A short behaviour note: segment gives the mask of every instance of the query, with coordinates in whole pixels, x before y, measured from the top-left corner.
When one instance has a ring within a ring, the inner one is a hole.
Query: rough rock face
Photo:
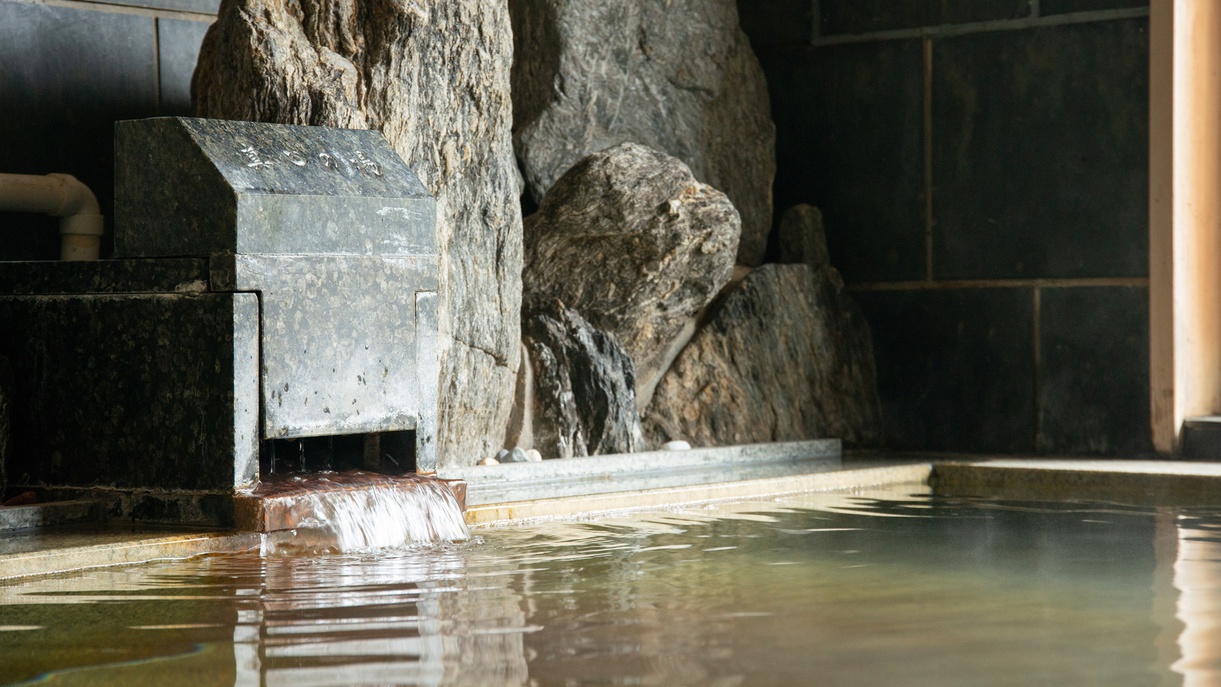
[[[662,374],[669,347],[686,324],[709,303],[731,276],[739,233],[739,216],[724,194],[695,180],[687,166],[672,157],[629,142],[586,157],[554,184],[537,212],[526,220],[524,289],[529,297],[557,299],[580,312],[593,326],[614,334],[635,363],[637,392],[651,385]]]
[[[878,429],[880,410],[869,328],[832,267],[816,270],[807,265],[768,265],[755,269],[727,295],[660,382],[642,421],[649,445],[680,438],[696,446],[713,446],[832,437],[859,444],[873,440]]]
[[[739,24],[735,0],[509,0],[515,36],[513,91],[515,123],[514,143],[530,191],[537,202],[569,167],[588,154],[622,142],[636,142],[678,157],[690,166],[697,179],[725,192],[742,215],[742,235],[737,261],[753,266],[762,263],[772,219],[771,191],[775,168],[774,132],[765,77]]]
[[[781,219],[778,236],[779,262],[783,264],[807,264],[816,269],[824,268],[830,265],[822,214],[818,208],[805,204],[798,204],[786,210]]]
[[[593,327],[574,310],[555,300],[547,300],[528,306],[523,318],[523,333],[534,371],[533,442],[545,458],[566,458],[576,456],[634,452],[642,448],[643,441],[635,399],[633,365],[614,337]]]
[[[440,251],[440,368],[438,454],[442,465],[470,464],[495,452],[507,418],[519,355],[520,321],[521,222],[515,163],[510,141],[511,111],[509,87],[512,41],[507,6],[483,0],[438,0],[426,3],[391,0],[224,0],[217,20],[205,37],[191,91],[198,116],[352,128],[378,128],[438,201],[437,243]]]

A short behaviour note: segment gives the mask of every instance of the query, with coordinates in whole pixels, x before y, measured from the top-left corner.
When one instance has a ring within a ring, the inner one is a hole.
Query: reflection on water
[[[616,517],[488,530],[469,543],[362,555],[284,556],[218,556],[14,583],[0,589],[0,681],[44,681],[51,684],[369,685],[793,685],[1220,685],[1221,622],[1221,515],[1212,511],[1150,509],[1109,504],[1025,504],[874,490],[845,494],[815,494]]]

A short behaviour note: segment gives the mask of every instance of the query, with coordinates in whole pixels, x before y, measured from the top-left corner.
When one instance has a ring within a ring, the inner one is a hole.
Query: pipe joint
[[[99,258],[101,238],[104,230],[104,221],[95,195],[87,186],[71,175],[55,173],[42,176],[28,175],[0,174],[0,210],[34,212],[60,217],[61,260],[95,260]]]

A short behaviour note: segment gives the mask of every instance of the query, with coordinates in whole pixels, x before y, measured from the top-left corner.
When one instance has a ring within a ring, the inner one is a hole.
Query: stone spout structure
[[[507,5],[485,0],[438,0],[427,2],[384,0],[225,0],[204,41],[191,89],[198,116],[360,129],[378,128],[437,200],[437,244],[440,255],[439,298],[440,368],[438,454],[441,465],[469,465],[495,452],[507,421],[519,358],[522,248],[518,180],[511,140],[510,73],[512,42]]]

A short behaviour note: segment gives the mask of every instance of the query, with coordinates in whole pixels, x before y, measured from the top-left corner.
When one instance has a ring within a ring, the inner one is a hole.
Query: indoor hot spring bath
[[[369,549],[327,554],[256,552],[218,555],[7,581],[0,590],[0,655],[6,684],[381,685],[796,685],[1108,685],[1216,684],[1218,638],[1212,610],[1221,599],[1221,507],[1139,506],[1102,501],[950,496],[915,483],[766,497],[473,528],[468,541],[394,549]]]

